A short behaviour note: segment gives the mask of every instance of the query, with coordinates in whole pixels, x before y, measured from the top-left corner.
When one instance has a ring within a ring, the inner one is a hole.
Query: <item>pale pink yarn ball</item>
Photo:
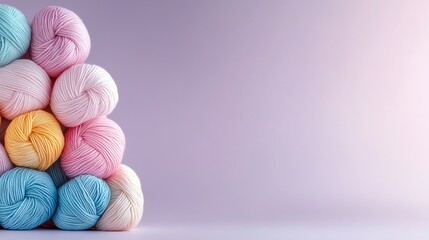
[[[114,80],[108,72],[102,68],[96,65],[86,64],[80,64],[70,68],[60,75],[56,80],[52,91],[51,100],[51,109],[59,121],[66,127],[73,127],[92,119],[110,114],[116,106],[118,101],[118,90]]]
[[[96,224],[96,230],[113,231],[125,231],[134,228],[140,221],[143,215],[144,199],[139,178],[135,172],[129,167],[123,164],[121,164],[117,171],[111,176],[106,179],[106,181],[111,191],[111,196],[109,204],[104,213]]]
[[[5,172],[13,168],[14,167],[10,160],[9,159],[5,149],[3,145],[1,143],[0,146],[0,175],[1,175]]]
[[[49,104],[52,85],[51,80],[44,70],[31,60],[20,59],[14,61],[8,65],[0,68],[0,112],[2,116],[10,120],[24,113],[45,108]]]
[[[66,175],[71,178],[80,175],[87,174],[102,178],[106,178],[116,171],[122,160],[125,147],[125,137],[123,132],[119,126],[113,121],[104,117],[90,120],[76,127],[70,128],[66,131],[65,138],[65,145],[61,157],[61,164]]]
[[[53,6],[49,6],[38,12],[31,23],[32,36],[30,48],[31,59],[43,68],[47,72],[49,76],[54,77],[58,76],[71,66],[85,62],[90,52],[91,45],[89,33],[81,19],[73,12],[64,8]]]

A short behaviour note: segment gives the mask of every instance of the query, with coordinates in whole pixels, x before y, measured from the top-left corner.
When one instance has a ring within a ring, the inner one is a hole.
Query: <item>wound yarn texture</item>
[[[125,231],[134,228],[140,221],[143,215],[144,198],[139,178],[135,172],[129,167],[123,164],[121,164],[117,171],[112,175],[106,179],[106,181],[111,191],[111,198],[108,207],[100,219],[97,223],[96,227],[98,230],[113,231]]]
[[[127,231],[137,227],[143,215],[144,199],[139,177],[134,170],[122,163],[126,144],[125,135],[120,126],[108,116],[115,110],[119,100],[119,94],[115,79],[127,78],[124,74],[113,77],[107,70],[100,66],[86,62],[91,49],[91,40],[87,29],[81,18],[71,10],[56,6],[50,6],[43,8],[35,14],[30,24],[24,15],[16,8],[0,3],[0,239],[2,239],[2,229],[21,230],[28,230],[38,227],[71,230]],[[94,12],[94,19],[98,17]]]
[[[94,176],[88,175],[80,175],[61,186],[58,193],[59,201],[59,205],[53,217],[54,224],[59,228],[65,230],[84,230],[93,227],[105,210],[110,200],[110,190],[107,184],[102,180]]]
[[[0,114],[7,119],[11,120],[22,114],[32,111],[45,108],[50,103],[50,95],[52,87],[52,84],[50,79],[43,69],[31,60],[20,59],[15,61],[14,61],[8,65],[0,68]]]
[[[31,31],[30,26],[26,18],[21,11],[11,6],[3,4],[0,4],[0,67],[4,66],[17,59],[24,55],[29,47],[31,38]]]
[[[6,130],[5,141],[5,147],[11,161],[16,166],[31,168],[43,171],[47,169],[59,158],[64,146],[64,137],[62,133],[60,125],[53,115],[43,110],[37,110],[19,116],[12,121]]]
[[[49,219],[55,211],[57,204],[57,190],[52,180],[47,173],[27,168],[15,168],[3,174],[0,178],[0,223],[5,229],[20,230],[27,230],[35,228]]]
[[[58,77],[62,72],[70,67],[85,61],[90,53],[91,43],[89,34],[82,20],[73,12],[65,8],[54,6],[49,6],[37,13],[31,24],[32,35],[31,44],[31,59],[44,69],[50,77]]]
[[[110,114],[116,106],[118,101],[118,92],[116,84],[110,74],[105,70],[97,65],[85,64],[81,64],[72,67],[59,76],[55,83],[52,92],[51,103],[51,109],[60,122],[67,127],[74,127],[92,119]]]
[[[76,127],[68,129],[65,135],[65,146],[61,156],[61,163],[65,173],[69,177],[74,177],[79,175],[88,174],[96,176],[100,178],[107,178],[116,171],[122,161],[123,155],[125,148],[125,137],[121,128],[114,121],[104,117],[100,117],[86,122]]]

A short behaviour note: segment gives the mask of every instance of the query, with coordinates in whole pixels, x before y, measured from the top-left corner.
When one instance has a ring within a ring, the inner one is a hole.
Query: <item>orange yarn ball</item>
[[[13,119],[6,130],[5,141],[5,147],[11,161],[15,166],[31,168],[43,171],[47,169],[59,158],[64,146],[64,137],[59,123],[53,115],[43,110],[35,110],[21,115]]]

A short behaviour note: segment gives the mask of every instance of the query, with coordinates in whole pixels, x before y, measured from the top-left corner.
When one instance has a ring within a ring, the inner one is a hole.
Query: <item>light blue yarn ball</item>
[[[84,230],[93,227],[106,209],[110,200],[111,192],[106,182],[94,176],[88,175],[82,175],[74,178],[67,182],[59,189],[58,196],[59,198],[58,207],[53,217],[54,224],[59,228],[65,230]]]
[[[17,59],[24,55],[28,49],[30,44],[31,36],[31,29],[29,24],[26,18],[21,11],[13,7],[4,4],[0,4],[0,67],[4,66]]]
[[[65,183],[69,180],[69,179],[64,172],[61,166],[60,159],[59,159],[45,171],[49,174],[53,181],[56,187],[59,188]]]
[[[23,168],[15,168],[3,174],[0,178],[0,223],[5,229],[18,230],[27,230],[35,228],[48,220],[54,214],[57,204],[57,190],[51,178],[47,173],[31,169]]]

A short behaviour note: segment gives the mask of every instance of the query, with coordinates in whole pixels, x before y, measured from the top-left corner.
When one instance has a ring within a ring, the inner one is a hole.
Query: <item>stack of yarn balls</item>
[[[107,117],[116,107],[118,100],[118,89],[111,75],[100,66],[85,63],[90,51],[90,37],[82,20],[73,12],[64,8],[53,6],[46,7],[37,13],[30,24],[22,12],[11,6],[0,4],[0,201],[0,228],[15,230],[27,230],[39,227],[55,227],[65,230],[79,230],[92,229],[110,231],[123,231],[133,229],[142,218],[144,201],[139,178],[133,170],[122,163],[125,146],[125,138],[120,126]]]

